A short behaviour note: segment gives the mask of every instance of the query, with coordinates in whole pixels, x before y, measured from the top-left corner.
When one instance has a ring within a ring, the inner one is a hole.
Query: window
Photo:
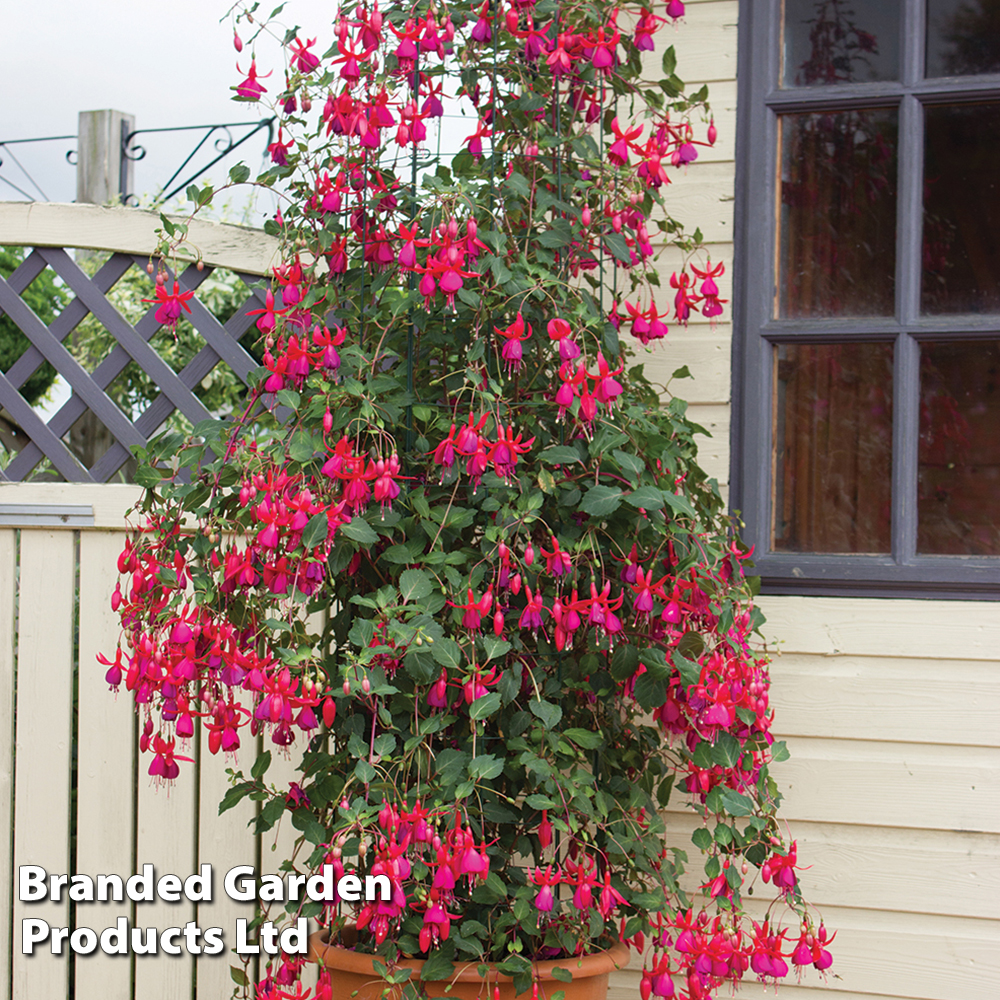
[[[766,592],[1000,598],[1000,0],[742,0],[740,34],[732,503],[741,512]]]

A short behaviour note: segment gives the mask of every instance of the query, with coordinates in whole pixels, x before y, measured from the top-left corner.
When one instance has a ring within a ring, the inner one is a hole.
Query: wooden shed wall
[[[1000,646],[1000,605],[995,603],[770,596],[760,599],[776,654],[771,670],[777,734],[787,740],[793,759],[773,769],[786,797],[783,808],[807,871],[800,873],[809,897],[838,935],[834,947],[835,962],[825,985],[815,972],[778,990],[782,1000],[959,1000],[993,1000],[1000,992]],[[677,32],[663,31],[657,61],[666,43],[676,45],[679,77],[695,87],[706,81],[719,132],[718,144],[675,180],[667,195],[677,218],[701,225],[715,260],[727,262],[721,297],[731,298],[738,2],[734,0],[688,0],[686,19]],[[675,384],[677,394],[690,401],[692,416],[714,435],[701,450],[703,463],[724,485],[728,475],[732,329],[727,320],[713,329],[700,317],[686,329],[674,327],[646,365],[663,380],[685,363],[695,378]],[[614,976],[611,1000],[636,997],[638,972],[632,969]],[[678,800],[673,809],[681,841],[699,821]],[[662,309],[671,301],[666,280],[680,258],[668,251],[661,259]],[[738,996],[763,997],[763,986],[747,982]]]

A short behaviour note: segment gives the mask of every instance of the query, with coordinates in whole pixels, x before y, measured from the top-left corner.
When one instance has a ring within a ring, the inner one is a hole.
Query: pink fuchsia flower
[[[400,465],[398,457],[394,452],[387,460],[381,458],[374,462],[370,470],[373,474],[373,496],[375,501],[379,503],[383,512],[391,508],[393,502],[400,494],[400,487],[397,481],[400,471]]]
[[[296,37],[290,45],[293,64],[300,73],[308,74],[320,66],[320,58],[308,50],[316,43],[316,38],[310,39],[304,44]]]
[[[142,299],[143,302],[158,302],[159,306],[155,313],[155,319],[160,324],[174,328],[182,314],[182,309],[190,314],[191,310],[187,303],[195,294],[193,290],[181,292],[179,288],[179,283],[176,279],[173,284],[173,291],[168,293],[164,284],[157,284],[154,291],[155,299]]]
[[[701,299],[704,304],[702,310],[704,316],[712,320],[723,312],[722,306],[727,300],[719,299],[719,290],[714,278],[724,273],[724,263],[720,262],[713,268],[709,259],[704,271],[691,264],[691,270],[702,282],[700,289]]]
[[[608,150],[608,161],[617,166],[626,166],[629,161],[629,148],[636,149],[634,141],[641,133],[643,129],[642,125],[623,131],[620,127],[617,116],[612,121],[612,129],[615,137],[615,141]]]
[[[248,311],[245,316],[260,316],[256,324],[258,329],[265,334],[273,332],[276,327],[276,318],[289,310],[285,309],[276,309],[273,291],[268,287],[265,298],[265,305],[263,309]]]
[[[519,432],[515,439],[513,426],[509,424],[506,429],[501,425],[498,429],[498,439],[491,447],[489,454],[489,461],[493,466],[497,475],[508,481],[513,478],[520,455],[529,451],[534,442],[535,438],[522,442],[523,432]]]
[[[582,355],[580,348],[573,338],[571,327],[566,320],[558,318],[549,321],[547,325],[547,331],[550,339],[557,342],[561,361],[565,362],[574,360]]]
[[[547,612],[540,592],[533,594],[530,587],[526,586],[527,603],[521,614],[518,625],[521,629],[526,628],[535,633],[542,628],[542,615]]]
[[[593,396],[598,401],[612,409],[614,401],[623,391],[622,386],[614,376],[621,373],[624,368],[624,364],[620,365],[618,369],[611,370],[602,352],[598,352],[598,374],[594,376],[587,375],[595,383]]]
[[[626,309],[631,320],[631,334],[647,346],[651,341],[661,339],[668,335],[668,327],[660,318],[656,305],[654,301],[647,310],[643,311],[630,303],[626,303]]]
[[[482,138],[492,138],[493,132],[484,119],[478,123],[476,131],[473,135],[466,137],[464,141],[467,145],[468,152],[477,160],[481,159],[483,152]]]
[[[526,324],[522,315],[519,311],[515,320],[507,329],[493,328],[500,337],[505,338],[501,352],[502,356],[507,363],[506,367],[510,373],[520,370],[522,364],[523,354],[522,342],[532,336],[532,328],[530,324]]]
[[[670,286],[677,290],[674,301],[675,311],[675,319],[687,326],[692,308],[700,300],[693,292],[691,276],[682,271],[679,275],[673,272],[670,279]]]
[[[482,6],[479,11],[478,18],[470,33],[472,40],[481,44],[486,44],[492,40],[492,17],[489,12],[489,4],[488,0]]]
[[[342,328],[336,328],[332,335],[327,327],[316,324],[313,333],[313,344],[319,351],[319,357],[318,366],[329,371],[335,371],[340,368],[341,360],[336,348],[343,344],[346,336],[346,330]]]
[[[607,73],[617,62],[616,48],[620,38],[620,33],[613,23],[607,34],[604,27],[598,28],[596,37],[593,41],[593,48],[591,56],[591,61],[595,69],[602,73]]]
[[[641,15],[636,24],[635,33],[635,45],[641,51],[653,51],[655,47],[653,36],[665,19],[653,15],[651,11],[644,8]]]
[[[541,555],[546,559],[547,572],[556,577],[570,573],[572,569],[572,560],[568,552],[561,551],[558,539],[552,535],[552,552],[540,548]]]
[[[492,605],[493,597],[491,588],[488,588],[482,597],[476,599],[471,586],[468,591],[466,604],[457,604],[448,600],[448,605],[463,611],[462,626],[472,632],[476,632],[480,630],[483,616],[487,615]]]
[[[266,92],[266,88],[259,82],[255,62],[253,59],[245,80],[240,83],[235,89],[238,99],[253,101],[259,100],[262,94]],[[243,72],[237,64],[237,71],[241,73]],[[270,77],[271,73],[267,73],[264,78]]]
[[[685,12],[685,6],[682,0],[668,0],[666,10],[666,15],[676,21],[683,16]]]
[[[466,424],[462,426],[455,439],[455,447],[459,454],[466,456],[474,455],[479,447],[481,437],[481,433],[489,419],[489,414],[484,414],[477,421],[470,411]]]
[[[554,907],[555,897],[552,889],[563,881],[558,865],[548,865],[544,871],[537,867],[531,877],[531,883],[541,888],[536,896],[534,902],[535,907],[542,913],[551,913]]]

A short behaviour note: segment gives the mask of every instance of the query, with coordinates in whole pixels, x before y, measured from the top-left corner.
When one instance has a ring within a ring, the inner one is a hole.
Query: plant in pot
[[[786,754],[771,738],[767,662],[753,638],[761,620],[734,523],[697,460],[696,434],[683,402],[646,380],[636,350],[663,350],[667,328],[654,301],[656,243],[681,249],[684,266],[671,276],[675,321],[722,312],[713,265],[667,213],[668,177],[715,137],[704,92],[685,96],[668,48],[659,88],[647,85],[642,57],[658,27],[684,12],[672,1],[662,17],[632,3],[485,2],[474,6],[361,4],[337,12],[329,51],[238,6],[236,48],[253,47],[236,98],[261,102],[269,78],[281,120],[269,167],[252,183],[279,192],[281,209],[266,227],[284,246],[258,322],[265,351],[241,417],[200,423],[189,437],[164,436],[142,458],[143,522],[120,557],[123,643],[107,677],[135,694],[152,776],[172,780],[199,719],[216,754],[269,742],[247,775],[237,772],[222,809],[247,796],[259,801],[258,832],[287,819],[302,834],[287,871],[386,876],[389,896],[353,901],[347,892],[288,906],[319,924],[317,997],[376,996],[598,996],[631,947],[644,956],[640,995],[702,997],[749,974],[777,981],[794,965],[829,966],[826,936],[799,893],[795,847],[782,837],[770,764]],[[189,252],[183,224],[165,220],[156,294],[162,323],[174,322],[185,302],[168,265]],[[301,996],[301,959],[283,955],[264,968],[257,997]],[[756,881],[773,882],[799,939],[770,911],[752,920],[742,902]],[[427,155],[429,131],[465,111],[471,133],[455,155]],[[688,873],[684,816],[661,811],[681,799],[703,820],[692,837],[704,874]],[[273,748],[302,757],[291,786],[268,783]],[[256,62],[269,38],[284,46],[286,66],[267,78]],[[196,210],[212,201],[212,190],[192,188]],[[336,979],[337,965],[353,967],[356,979]]]

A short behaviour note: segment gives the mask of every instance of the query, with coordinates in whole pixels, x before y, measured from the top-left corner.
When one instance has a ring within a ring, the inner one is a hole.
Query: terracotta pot
[[[608,950],[582,957],[536,963],[535,968],[539,983],[539,1000],[545,1000],[559,990],[565,990],[565,1000],[606,1000],[610,971],[623,968],[628,964],[630,953],[625,945],[618,943]],[[327,969],[331,978],[334,1000],[380,1000],[384,995],[391,1000],[399,1000],[403,989],[397,985],[387,994],[383,994],[386,985],[375,971],[372,956],[329,944],[325,940],[327,931],[311,934],[309,941],[309,958]],[[511,977],[491,972],[486,980],[479,976],[477,962],[463,966],[456,963],[456,972],[448,982],[426,982],[427,996],[453,998],[457,1000],[494,1000],[494,987],[499,986],[500,1000],[512,1000],[516,997],[531,997],[531,990],[516,995]],[[411,981],[418,982],[423,960],[402,961],[402,967],[414,969]],[[551,974],[556,966],[566,969],[574,975],[571,982],[560,981]]]

